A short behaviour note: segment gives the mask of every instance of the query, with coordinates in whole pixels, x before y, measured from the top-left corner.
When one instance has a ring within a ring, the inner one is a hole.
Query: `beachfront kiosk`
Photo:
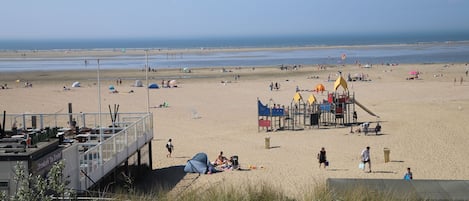
[[[328,92],[322,84],[318,84],[305,102],[299,90],[295,93],[289,106],[282,106],[273,102],[273,99],[270,99],[269,104],[263,104],[258,97],[258,133],[262,130],[270,131],[289,130],[302,130],[306,128],[317,128],[329,126],[347,126],[356,123],[356,111],[355,104],[373,116],[377,116],[357,101],[354,94],[349,92],[346,80],[340,75],[334,83],[333,92]]]
[[[15,194],[17,189],[17,182],[14,178],[15,168],[18,164],[25,168],[25,175],[41,176],[46,177],[53,164],[61,160],[66,164],[63,172],[64,180],[68,182],[68,188],[76,190],[78,194],[100,186],[101,181],[108,176],[118,175],[120,169],[129,170],[129,165],[152,167],[151,144],[153,137],[153,118],[151,113],[114,113],[110,119],[108,115],[94,113],[40,114],[7,114],[3,114],[3,128],[0,133],[0,190],[8,196]],[[110,126],[101,126],[97,123],[100,118]]]

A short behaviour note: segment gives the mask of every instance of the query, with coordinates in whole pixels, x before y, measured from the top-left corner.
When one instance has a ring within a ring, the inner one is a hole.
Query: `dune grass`
[[[128,194],[120,193],[114,197],[117,200],[141,200],[145,201],[156,200],[164,201],[168,200],[187,201],[199,200],[200,201],[210,201],[214,200],[233,201],[297,201],[321,200],[328,201],[332,200],[343,201],[371,201],[378,200],[382,201],[407,200],[409,201],[420,200],[414,197],[404,197],[387,192],[378,192],[359,186],[349,189],[344,192],[335,192],[327,187],[326,183],[316,183],[304,188],[298,196],[293,197],[288,195],[281,189],[265,183],[260,183],[258,184],[248,184],[240,186],[227,185],[215,185],[202,188],[191,189],[176,195],[171,193],[168,191],[163,191],[147,193],[140,193],[136,192]]]

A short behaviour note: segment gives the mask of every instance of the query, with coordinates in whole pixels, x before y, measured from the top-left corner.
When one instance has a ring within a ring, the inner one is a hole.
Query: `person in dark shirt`
[[[323,146],[317,156],[317,158],[319,161],[319,167],[321,167],[321,164],[324,164],[324,168],[326,168],[327,164],[325,163],[327,163],[326,152],[324,147]]]

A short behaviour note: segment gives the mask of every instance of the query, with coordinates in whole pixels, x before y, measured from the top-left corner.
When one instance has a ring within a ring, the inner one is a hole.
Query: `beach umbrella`
[[[116,88],[112,85],[110,85],[109,88],[109,90],[114,90]]]

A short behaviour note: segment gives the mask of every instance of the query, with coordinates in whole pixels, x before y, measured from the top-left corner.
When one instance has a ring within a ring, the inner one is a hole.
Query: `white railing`
[[[153,139],[153,118],[152,113],[117,113],[113,119],[110,114],[86,113],[71,113],[65,114],[7,114],[5,117],[6,130],[11,129],[14,122],[18,127],[18,132],[24,131],[33,128],[37,130],[41,130],[48,127],[56,131],[59,129],[70,129],[70,119],[76,122],[77,127],[93,128],[99,134],[90,134],[90,140],[83,143],[75,141],[72,145],[66,148],[62,152],[62,158],[65,162],[64,176],[69,182],[69,188],[79,190],[86,190],[112,170],[120,165],[137,151]],[[102,122],[104,126],[100,126],[98,122]],[[108,127],[105,125],[114,125],[114,127]],[[101,131],[104,134],[100,135]],[[101,141],[97,140],[104,139]]]
[[[86,190],[115,168],[124,162],[139,149],[153,139],[153,122],[151,114],[145,114],[144,116],[138,117],[129,117],[124,121],[127,122],[135,121],[122,130],[98,144],[90,148],[84,152],[78,154],[78,159],[80,167],[79,178],[80,183],[79,190]]]

